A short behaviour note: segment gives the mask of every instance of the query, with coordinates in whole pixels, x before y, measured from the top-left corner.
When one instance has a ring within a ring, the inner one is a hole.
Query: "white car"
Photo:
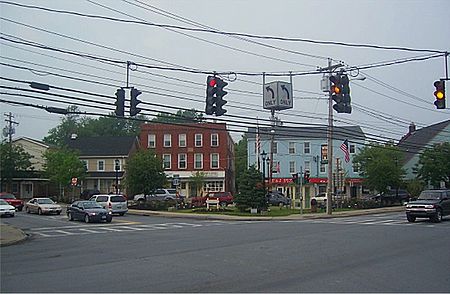
[[[2,199],[0,199],[0,216],[9,216],[14,217],[15,215],[15,211],[16,211],[15,207],[9,204],[4,200]]]
[[[92,196],[89,200],[94,201],[98,203],[104,208],[109,211],[113,214],[118,214],[122,216],[128,211],[128,209],[127,200],[125,196],[118,194],[99,194],[101,195],[96,195]]]
[[[25,205],[25,211],[28,213],[38,213],[39,215],[46,214],[51,214],[53,213],[59,215],[62,211],[62,207],[54,202],[52,199],[48,198],[32,198],[32,199],[28,201]]]

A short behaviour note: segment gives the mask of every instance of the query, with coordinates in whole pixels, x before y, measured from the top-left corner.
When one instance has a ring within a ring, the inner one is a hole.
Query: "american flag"
[[[348,145],[348,141],[347,139],[341,144],[340,149],[344,152],[345,158],[344,157],[345,161],[345,162],[349,162],[350,161],[350,157]]]

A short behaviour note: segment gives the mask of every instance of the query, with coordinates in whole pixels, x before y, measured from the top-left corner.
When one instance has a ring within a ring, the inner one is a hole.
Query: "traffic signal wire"
[[[284,37],[264,35],[249,34],[243,33],[219,31],[210,29],[191,28],[179,26],[162,24],[132,20],[128,20],[105,16],[89,14],[65,10],[61,10],[38,6],[21,4],[8,1],[0,1],[0,3],[9,5],[18,6],[23,8],[39,10],[55,13],[64,14],[87,18],[98,19],[115,22],[128,23],[149,26],[164,28],[169,28],[184,31],[188,31],[224,35],[244,37],[259,39],[292,42],[298,42],[315,44],[320,45],[329,45],[349,47],[388,50],[414,52],[421,52],[447,54],[447,52],[442,50],[428,49],[423,49],[395,46],[386,46],[371,44],[362,44],[331,41],[325,41],[302,38]]]

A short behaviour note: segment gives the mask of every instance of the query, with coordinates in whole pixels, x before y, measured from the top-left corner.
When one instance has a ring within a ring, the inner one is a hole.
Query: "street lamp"
[[[120,169],[120,162],[117,158],[115,161],[115,185],[116,194],[118,194],[118,173]]]
[[[265,175],[265,164],[267,153],[263,150],[264,151],[260,154],[262,158],[262,166],[263,170],[262,174],[264,175],[262,175],[263,183],[264,193],[266,193]]]

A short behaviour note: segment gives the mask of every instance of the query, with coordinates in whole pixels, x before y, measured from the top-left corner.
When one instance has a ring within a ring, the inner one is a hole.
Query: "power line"
[[[331,41],[323,41],[301,38],[295,38],[272,36],[249,34],[232,32],[218,31],[209,29],[189,28],[180,26],[160,24],[147,22],[120,19],[106,16],[88,14],[65,10],[60,10],[43,7],[15,3],[7,1],[0,1],[0,3],[22,7],[24,8],[40,10],[56,13],[65,14],[89,18],[106,20],[116,22],[129,23],[150,26],[175,29],[179,30],[226,35],[244,37],[259,39],[295,42],[300,42],[324,45],[332,45],[349,47],[360,48],[364,48],[401,51],[416,52],[421,52],[446,54],[446,51],[431,49],[422,49],[394,46],[386,46],[370,44],[361,44],[341,42]]]

